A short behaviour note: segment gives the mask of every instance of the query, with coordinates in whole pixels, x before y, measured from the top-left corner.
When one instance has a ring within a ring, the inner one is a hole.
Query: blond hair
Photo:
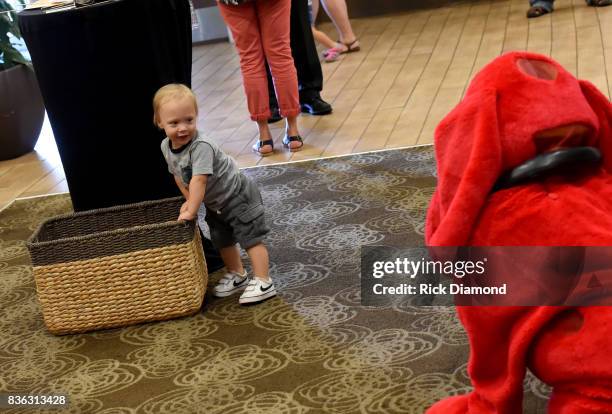
[[[172,99],[178,99],[186,97],[190,99],[195,109],[196,115],[198,112],[198,107],[196,97],[190,88],[185,85],[177,83],[171,83],[173,84],[168,84],[160,88],[155,94],[153,100],[153,106],[154,116],[153,120],[156,127],[159,123],[159,116],[158,118],[159,109],[163,104]]]

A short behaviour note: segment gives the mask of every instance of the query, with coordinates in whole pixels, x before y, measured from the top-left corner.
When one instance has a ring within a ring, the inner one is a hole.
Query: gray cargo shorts
[[[217,248],[229,247],[238,242],[245,250],[261,242],[270,230],[265,221],[264,207],[261,195],[255,183],[244,175],[240,173],[240,186],[235,195],[229,199],[225,207],[221,211],[206,210],[206,221],[209,226],[213,245]]]

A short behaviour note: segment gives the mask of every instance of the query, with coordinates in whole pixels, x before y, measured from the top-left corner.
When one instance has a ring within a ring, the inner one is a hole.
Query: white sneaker
[[[213,295],[217,297],[226,297],[247,287],[249,280],[246,269],[242,275],[234,272],[229,272],[224,275],[213,289]]]
[[[260,302],[276,295],[276,290],[272,280],[266,282],[261,279],[257,277],[253,277],[249,282],[245,290],[239,299],[239,304],[250,304]]]

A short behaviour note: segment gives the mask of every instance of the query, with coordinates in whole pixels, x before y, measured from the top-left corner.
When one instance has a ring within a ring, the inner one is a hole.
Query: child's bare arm
[[[176,184],[185,199],[185,200],[188,200],[189,196],[189,194],[188,190],[183,184],[181,178],[175,175],[174,178]],[[186,201],[182,204],[180,211],[180,213],[184,212],[186,210],[187,206],[187,201]]]
[[[187,201],[181,211],[178,220],[192,220],[196,218],[200,206],[204,199],[207,180],[207,175],[195,175],[190,179]]]
[[[181,178],[175,175],[174,178],[176,184],[179,189],[186,200],[189,198],[189,192],[187,188],[183,185]]]

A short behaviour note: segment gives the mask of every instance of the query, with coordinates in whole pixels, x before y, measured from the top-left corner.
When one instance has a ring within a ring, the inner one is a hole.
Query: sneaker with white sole
[[[276,295],[276,290],[272,280],[267,282],[257,277],[253,277],[249,282],[245,290],[239,299],[239,304],[250,304],[260,302],[272,297]]]
[[[231,295],[247,287],[249,280],[247,276],[247,272],[245,270],[242,275],[234,272],[229,272],[224,275],[213,289],[213,295],[217,297],[226,297]]]

